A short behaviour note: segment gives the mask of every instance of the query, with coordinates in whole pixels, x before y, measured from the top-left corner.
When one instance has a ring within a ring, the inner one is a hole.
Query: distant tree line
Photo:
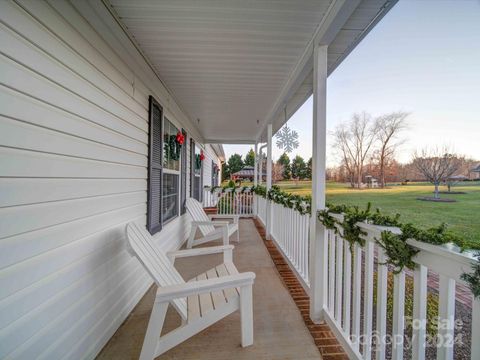
[[[272,181],[289,180],[311,180],[312,176],[312,161],[311,157],[306,163],[304,158],[298,155],[291,160],[290,159],[287,153],[283,153],[277,161],[272,163]],[[223,164],[222,171],[222,180],[228,179],[233,174],[241,170],[246,166],[255,166],[255,154],[252,148],[250,149],[243,160],[242,155],[236,153],[230,156],[226,163]],[[262,157],[262,167],[265,172],[266,166],[266,158]]]

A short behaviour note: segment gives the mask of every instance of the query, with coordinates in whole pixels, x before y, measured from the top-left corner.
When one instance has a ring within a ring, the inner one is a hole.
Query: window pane
[[[165,117],[164,124],[164,168],[172,170],[179,170],[180,166],[181,148],[179,144],[177,144],[176,140],[176,136],[179,130],[167,119]]]
[[[179,189],[178,186],[178,175],[174,174],[163,174],[163,185],[162,194],[163,204],[162,208],[163,216],[163,221],[165,222],[177,216],[178,214]]]
[[[194,168],[194,174],[200,176],[202,163],[200,159],[201,150],[199,148],[195,147],[195,151]]]

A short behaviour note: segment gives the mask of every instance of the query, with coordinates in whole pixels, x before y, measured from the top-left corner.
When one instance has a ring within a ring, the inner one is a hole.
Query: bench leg
[[[191,249],[193,245],[194,240],[197,228],[197,226],[196,225],[192,225],[189,237],[187,243],[186,247],[187,249]]]
[[[253,344],[253,314],[252,291],[252,285],[240,287],[240,302],[241,324],[241,337],[242,347],[246,347]]]
[[[229,236],[228,227],[223,227],[222,234],[223,232],[223,245],[229,245]]]
[[[149,321],[140,356],[140,360],[153,360],[155,356],[160,337],[160,335],[163,325],[168,306],[168,302],[166,303],[159,303],[155,302],[152,311]]]

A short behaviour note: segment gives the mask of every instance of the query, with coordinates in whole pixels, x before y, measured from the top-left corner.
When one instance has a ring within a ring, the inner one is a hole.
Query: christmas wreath
[[[202,162],[205,158],[205,156],[203,152],[203,150],[201,150],[200,154],[196,154],[195,157],[195,165],[196,169],[200,169],[202,164]]]
[[[181,148],[184,143],[185,139],[184,135],[179,131],[176,135],[167,135],[167,138],[164,146],[165,148],[165,154],[166,158],[172,160],[176,161],[180,159],[181,152]]]

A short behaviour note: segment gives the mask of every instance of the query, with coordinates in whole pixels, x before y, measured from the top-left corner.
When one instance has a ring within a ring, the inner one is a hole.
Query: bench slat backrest
[[[205,212],[201,203],[193,198],[188,198],[186,201],[186,207],[188,212],[194,221],[208,221],[210,220]],[[215,231],[215,227],[212,225],[200,225],[199,228],[203,236],[205,236]]]
[[[160,288],[161,287],[185,283],[185,281],[174,267],[164,252],[155,245],[152,237],[145,227],[141,226],[134,222],[127,224],[126,232],[128,241],[130,248]],[[187,319],[187,304],[185,298],[174,299],[172,304],[183,318]]]

